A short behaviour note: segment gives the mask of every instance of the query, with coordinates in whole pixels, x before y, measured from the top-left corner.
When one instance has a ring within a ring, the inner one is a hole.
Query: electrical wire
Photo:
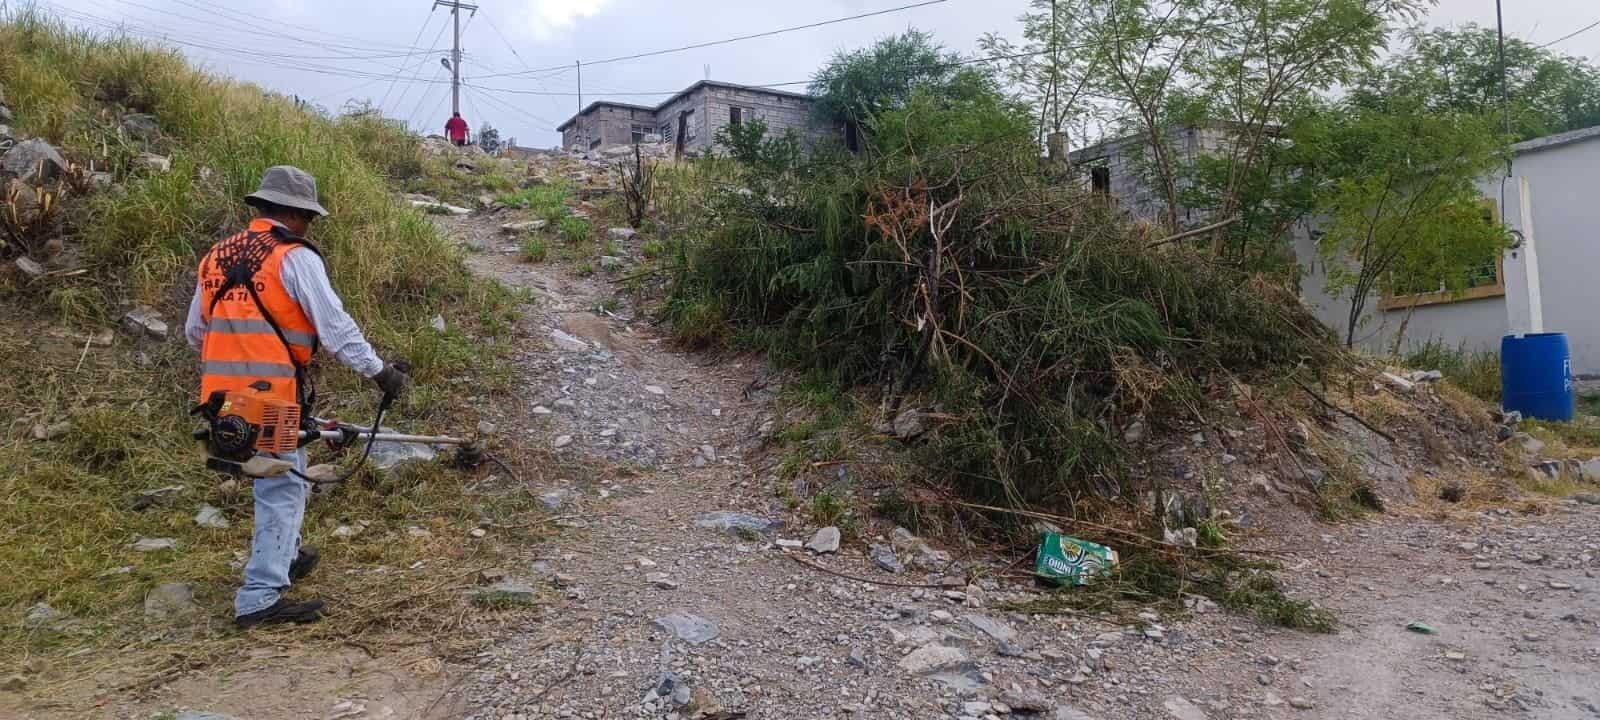
[[[1050,50],[990,56],[926,66],[918,70],[932,70],[945,69],[967,65],[1048,54]],[[522,95],[568,97],[578,96],[577,92],[557,92],[524,90],[509,88],[501,88],[473,85],[476,89]],[[814,80],[799,80],[793,81],[751,84],[745,83],[728,83],[756,89],[773,89],[811,84]],[[684,92],[683,87],[675,90],[663,91],[643,91],[608,93],[617,96],[639,96],[643,97],[675,95]]]
[[[1062,50],[1083,49],[1097,47],[1105,42],[1128,42],[1161,38],[1161,34],[1134,36],[1034,51],[980,57],[922,66],[916,71],[928,71],[946,69],[976,64],[1044,55]],[[525,90],[474,85],[477,89],[520,95],[566,97],[578,96],[577,92],[560,92]],[[797,80],[793,81],[762,83],[729,83],[757,89],[774,89],[812,84],[815,80]],[[608,93],[617,96],[659,97],[675,95],[684,92],[683,88],[666,91],[643,91]],[[1239,20],[1215,25],[1198,27],[1194,30],[1215,29],[1237,25]]]
[[[411,89],[418,83],[422,70],[438,50],[434,50],[426,54],[416,68],[411,78],[405,86],[396,102],[396,106],[402,106]],[[444,33],[448,29],[448,25],[442,24],[431,45],[437,48]],[[386,107],[386,103],[381,103],[379,107]]]
[[[481,93],[477,96],[484,101],[540,124],[552,127],[559,124],[522,109],[513,104],[487,93]],[[464,84],[463,88],[470,93],[477,91],[476,87]]]
[[[475,102],[473,102],[473,96],[471,92],[466,92],[462,94],[465,103],[469,108],[472,115],[480,119],[480,122],[487,123],[486,116],[481,113]]]
[[[523,59],[509,40],[500,30],[493,20],[484,13],[486,21],[494,32],[502,41],[525,70],[529,70],[527,63]],[[480,8],[479,12],[483,12]]]
[[[607,64],[663,55],[773,36],[790,32],[810,29],[944,3],[949,0],[924,0],[919,2],[881,10],[756,33],[687,45],[671,48],[591,61],[581,62],[583,66]],[[557,69],[562,66],[553,66],[547,68],[533,69],[516,73],[480,76],[480,78],[493,77],[508,77]]]
[[[1562,42],[1587,32],[1600,26],[1600,19],[1590,24],[1557,39],[1543,44],[1537,45],[1536,48],[1543,49]]]
[[[405,53],[389,49],[321,42],[278,31],[264,25],[258,17],[240,21],[215,13],[229,22],[225,25],[212,21],[140,3],[133,0],[109,0],[119,4],[142,9],[163,16],[169,16],[194,23],[199,26],[245,33],[255,38],[263,35],[320,49],[338,54],[328,59],[363,59],[350,52],[380,53],[371,57],[393,58],[402,57]],[[252,48],[260,40],[252,40],[244,45]]]
[[[385,78],[380,78],[366,80],[352,87],[339,91],[319,95],[312,98],[315,103],[326,98],[338,96],[348,96],[352,93],[363,88],[382,82]],[[431,57],[424,57],[411,66],[419,74]],[[374,106],[381,110],[384,106],[385,101],[381,101]],[[410,88],[412,84],[408,83],[406,87]],[[393,83],[391,80],[391,88]]]
[[[422,94],[413,110],[406,120],[406,127],[410,127],[416,116],[425,102],[428,96],[432,93],[436,86],[429,86]],[[433,77],[436,79],[442,69],[436,67]]]
[[[262,61],[253,64],[354,77],[375,77],[381,74],[370,70],[340,68],[304,63],[309,59],[318,59],[370,61],[381,56],[359,56],[342,54],[335,56],[309,56],[298,53],[276,53],[251,49],[253,43],[222,45],[172,34],[125,20],[114,20],[40,2],[38,6],[47,8],[60,17],[75,19],[84,24],[101,27],[122,35],[220,53],[229,61],[250,62],[237,59],[241,56],[257,58]],[[211,38],[217,42],[229,42],[230,38]],[[385,70],[394,71],[392,67],[382,66]]]
[[[448,93],[442,95],[439,105],[434,112],[435,116],[442,116],[444,110],[448,103],[449,97]],[[420,130],[418,134],[421,134]]]
[[[414,45],[421,37],[435,16],[434,11],[430,10],[412,43]],[[393,91],[398,80],[396,79],[391,81],[383,97],[380,101],[378,106],[382,108]],[[418,64],[415,75],[420,74],[422,65]],[[407,61],[411,58],[408,54]],[[437,45],[437,38],[434,44]],[[424,61],[427,60],[425,56]],[[442,27],[441,32],[442,35]]]
[[[360,44],[352,47],[383,47],[393,50],[422,51],[426,49],[415,46],[416,39],[409,46],[378,43],[362,38],[332,33],[319,29],[291,23],[259,14],[246,13],[202,0],[172,0],[177,3],[222,17],[237,17],[248,23],[254,28],[258,28],[262,23],[276,27],[280,26],[313,33],[334,39],[351,41]]]

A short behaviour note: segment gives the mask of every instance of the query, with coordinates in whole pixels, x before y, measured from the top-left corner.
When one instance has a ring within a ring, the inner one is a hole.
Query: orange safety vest
[[[201,349],[202,374],[199,401],[205,403],[216,390],[241,390],[251,386],[269,398],[304,404],[308,401],[300,396],[302,376],[319,343],[314,325],[285,288],[281,275],[283,258],[295,247],[316,248],[275,223],[259,218],[251,222],[247,230],[215,244],[203,258],[198,273],[202,318],[208,327]]]

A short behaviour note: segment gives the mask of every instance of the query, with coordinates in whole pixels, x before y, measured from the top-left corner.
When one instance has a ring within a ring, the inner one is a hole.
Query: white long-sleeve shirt
[[[357,373],[369,378],[380,372],[385,366],[355,322],[344,309],[341,300],[332,288],[322,258],[314,251],[305,247],[291,248],[284,256],[280,276],[287,293],[296,301],[316,329],[320,346]],[[202,294],[198,284],[190,305],[185,327],[185,335],[191,347],[198,351],[202,345],[208,329],[202,311]]]

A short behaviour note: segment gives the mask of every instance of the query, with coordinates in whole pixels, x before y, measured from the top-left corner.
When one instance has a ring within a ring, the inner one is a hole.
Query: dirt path
[[[1304,536],[1257,539],[1282,553],[1288,591],[1332,608],[1342,621],[1337,635],[1310,635],[1203,608],[1182,619],[1150,615],[1141,628],[1076,616],[1022,616],[997,609],[1038,595],[1029,583],[987,580],[967,587],[960,564],[913,538],[872,537],[820,556],[794,546],[816,530],[790,515],[753,459],[776,392],[759,362],[710,360],[676,351],[629,307],[613,284],[626,270],[579,277],[568,262],[522,263],[497,225],[511,218],[480,214],[437,221],[473,252],[474,269],[539,297],[518,322],[517,393],[495,399],[497,433],[509,443],[547,449],[551,461],[587,470],[578,483],[551,485],[545,476],[526,478],[564,528],[550,545],[526,548],[524,560],[504,571],[539,588],[544,609],[516,627],[487,621],[495,637],[464,665],[443,666],[432,656],[365,655],[357,647],[333,657],[288,656],[271,644],[227,669],[181,677],[147,697],[90,716],[149,718],[176,708],[216,709],[243,720],[306,718],[468,718],[479,720],[566,718],[1053,718],[1058,720],[1278,718],[1600,718],[1600,507],[1576,501],[1548,503],[1540,516],[1494,511],[1447,520],[1389,515],[1347,525],[1310,525]],[[893,546],[906,571],[891,575],[866,557],[866,542]],[[1412,622],[1426,623],[1435,634],[1407,631]]]
[[[877,568],[856,545],[822,557],[780,545],[809,538],[814,527],[732,532],[702,526],[712,511],[739,511],[748,522],[781,521],[785,510],[745,458],[767,413],[761,367],[733,362],[715,365],[672,350],[624,305],[601,311],[616,292],[602,276],[576,277],[559,263],[520,264],[491,217],[442,221],[463,241],[479,249],[472,262],[478,270],[541,295],[524,332],[546,340],[521,355],[526,414],[504,422],[566,454],[635,466],[639,472],[578,487],[545,489],[550,506],[577,521],[530,569],[558,590],[561,604],[537,622],[505,635],[449,695],[453,711],[474,719],[696,717],[725,709],[756,718],[988,717],[1033,710],[1056,718],[1350,717],[1469,718],[1516,714],[1544,718],[1600,718],[1600,601],[1594,576],[1600,565],[1600,511],[1573,501],[1535,518],[1490,513],[1468,522],[1388,517],[1368,523],[1321,527],[1317,536],[1283,539],[1290,589],[1336,609],[1345,625],[1336,635],[1310,635],[1213,612],[1126,629],[1091,619],[1008,615],[994,609],[1000,602],[1031,597],[1033,587],[986,582],[974,588],[914,566],[939,564],[915,543],[901,543],[900,559],[914,567],[896,576]],[[796,563],[796,556],[846,575],[931,588],[896,587],[847,579]],[[1433,636],[1405,630],[1411,621],[1429,624]]]

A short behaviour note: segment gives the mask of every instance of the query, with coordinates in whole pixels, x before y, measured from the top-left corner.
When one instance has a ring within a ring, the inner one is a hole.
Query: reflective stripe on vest
[[[293,365],[281,363],[248,361],[204,361],[202,365],[202,372],[207,375],[262,378],[276,377],[281,378],[295,378],[295,369]]]
[[[270,323],[263,319],[220,318],[215,318],[207,327],[208,332],[231,334],[257,334],[274,335],[274,331]],[[301,346],[308,354],[317,342],[316,335],[294,330],[282,329],[283,337],[294,345]]]

